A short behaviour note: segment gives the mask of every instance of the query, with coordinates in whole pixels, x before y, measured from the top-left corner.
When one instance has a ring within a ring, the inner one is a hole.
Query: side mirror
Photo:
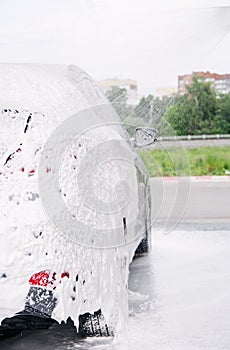
[[[134,144],[135,147],[142,147],[153,144],[153,143],[157,141],[158,131],[157,129],[151,128],[140,128],[140,127],[135,129],[135,133]]]

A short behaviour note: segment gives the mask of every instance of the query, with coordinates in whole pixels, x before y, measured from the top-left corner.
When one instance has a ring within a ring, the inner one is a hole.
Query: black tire
[[[13,317],[5,318],[2,322],[0,326],[0,340],[9,337],[13,336],[23,331],[28,330],[36,330],[47,329],[52,325],[57,322],[51,318],[50,317],[42,316],[38,316],[31,313],[25,311],[21,311]]]
[[[136,250],[135,253],[134,257],[136,258],[137,257],[142,256],[148,254],[150,250],[150,246],[148,236],[148,234],[145,235],[147,236],[143,239],[142,240]]]
[[[149,253],[151,249],[151,194],[150,196],[151,190],[149,186],[146,191],[146,198],[147,198],[145,210],[145,237],[142,239],[137,248],[134,255],[134,258],[145,255]]]
[[[79,335],[82,337],[106,337],[113,336],[113,332],[111,328],[109,328],[105,322],[104,317],[100,309],[97,311],[93,313],[95,314],[86,313],[82,315],[79,316]]]

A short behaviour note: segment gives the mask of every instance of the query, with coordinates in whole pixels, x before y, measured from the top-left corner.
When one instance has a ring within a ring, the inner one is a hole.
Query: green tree
[[[219,98],[219,104],[220,112],[220,116],[223,117],[227,124],[226,128],[227,128],[226,132],[229,133],[230,133],[230,92],[229,94],[221,95]]]
[[[225,118],[220,114],[221,108],[217,97],[209,82],[205,82],[202,77],[194,77],[191,85],[187,87],[187,93],[184,95],[179,97],[176,103],[167,110],[165,118],[167,122],[171,125],[178,135],[185,135],[223,133],[227,132],[228,125]]]
[[[167,135],[174,130],[179,135],[193,134],[193,130],[198,128],[199,123],[198,118],[196,114],[196,110],[195,106],[193,102],[188,95],[184,95],[178,99],[177,103],[169,107],[166,113],[165,119],[170,125],[164,124],[164,120],[162,120],[160,128],[163,133]]]
[[[177,98],[177,95],[169,96],[171,97],[166,96],[161,99],[159,97],[155,97],[152,95],[148,95],[147,97],[143,97],[135,108],[134,111],[136,117],[142,119],[145,126],[156,127],[158,127],[159,123],[161,119],[165,114],[166,110],[170,107],[169,106],[176,102]]]
[[[134,112],[136,117],[141,119],[146,126],[151,124],[151,121],[153,117],[153,105],[154,97],[151,95],[146,96],[148,97],[142,97],[138,104],[134,109]]]
[[[123,120],[129,116],[132,115],[132,107],[128,105],[127,100],[128,102],[127,90],[124,88],[120,88],[116,86],[114,86],[106,92],[106,95],[107,97],[114,107],[121,120]]]
[[[197,76],[193,78],[193,83],[189,86],[187,86],[187,93],[195,105],[196,109],[196,113],[197,113],[200,119],[200,121],[212,122],[214,116],[217,114],[218,110],[218,103],[215,92],[212,88],[210,82],[206,82],[205,83],[204,78]]]
[[[120,88],[116,86],[114,86],[106,92],[106,95],[109,100],[113,105],[122,122],[123,125],[130,137],[133,137],[134,132],[135,128],[139,126],[143,126],[143,121],[140,117],[139,119],[134,112],[134,107],[130,105],[128,105],[127,100],[128,102],[127,90],[124,88]]]

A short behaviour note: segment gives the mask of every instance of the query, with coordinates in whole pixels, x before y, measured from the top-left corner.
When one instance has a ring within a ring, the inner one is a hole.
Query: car
[[[130,139],[113,107],[92,79],[76,65],[0,64],[0,87],[1,91],[0,112],[1,123],[0,140],[0,204],[1,208],[0,215],[0,339],[24,330],[49,328],[53,324],[72,320],[81,336],[112,336],[125,326],[125,321],[128,314],[128,285],[129,265],[134,257],[147,253],[151,247],[151,194],[148,174],[141,160],[135,151],[136,147],[156,142],[156,131],[152,129],[136,128],[134,139]]]

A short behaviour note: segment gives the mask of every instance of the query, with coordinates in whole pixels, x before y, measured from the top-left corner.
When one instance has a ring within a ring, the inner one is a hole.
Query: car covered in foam
[[[0,333],[2,337],[26,329],[48,328],[52,323],[72,319],[79,333],[85,336],[100,335],[110,336],[124,328],[128,315],[128,282],[129,266],[135,254],[147,253],[150,247],[151,198],[148,175],[114,109],[92,79],[77,66],[18,64],[0,64],[0,88],[1,92],[0,109],[0,267]]]

